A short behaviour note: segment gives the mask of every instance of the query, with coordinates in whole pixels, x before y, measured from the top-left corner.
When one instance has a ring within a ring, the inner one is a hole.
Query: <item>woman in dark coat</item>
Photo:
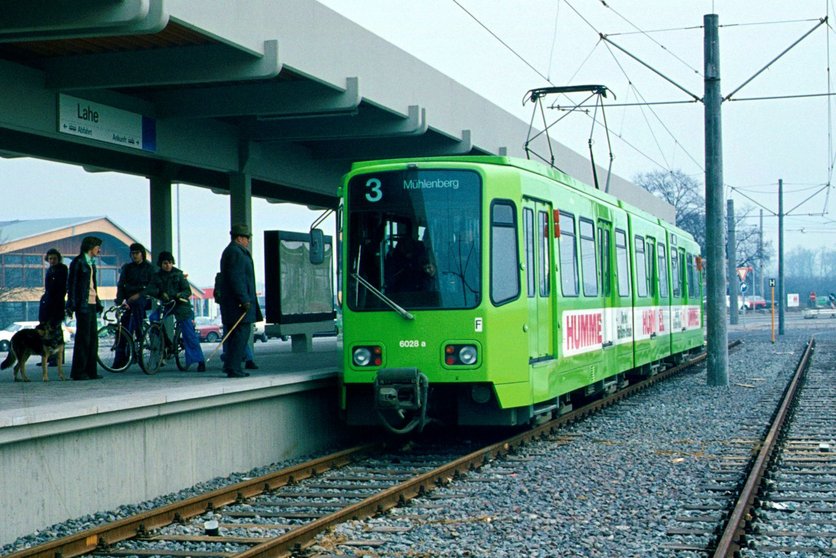
[[[63,341],[63,333],[61,325],[64,319],[65,307],[65,301],[67,290],[68,269],[66,265],[62,263],[62,257],[58,249],[52,248],[46,252],[45,259],[49,264],[45,277],[45,289],[40,301],[38,321],[42,324],[49,324],[56,340]],[[53,355],[49,360],[49,365],[54,366],[57,358]]]
[[[71,375],[72,380],[98,379],[103,377],[97,373],[98,338],[97,333],[97,315],[103,309],[97,294],[97,284],[95,258],[99,255],[102,242],[100,238],[90,236],[83,239],[79,255],[74,258],[69,267],[66,310],[68,316],[76,315],[76,328]]]

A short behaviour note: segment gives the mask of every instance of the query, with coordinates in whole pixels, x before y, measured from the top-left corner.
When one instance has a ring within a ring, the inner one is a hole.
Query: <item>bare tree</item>
[[[634,177],[634,182],[641,187],[672,205],[675,209],[676,219],[676,225],[693,235],[694,239],[699,243],[701,249],[705,254],[705,215],[704,211],[705,203],[704,199],[700,193],[702,187],[695,179],[678,170],[673,171],[653,171],[646,173],[642,173]]]
[[[816,276],[816,254],[814,250],[801,247],[796,247],[785,256],[785,264],[784,268],[788,277],[803,278],[812,278]]]
[[[692,234],[695,240],[699,243],[702,253],[706,253],[705,214],[705,201],[701,194],[703,187],[697,180],[678,170],[672,171],[654,171],[637,175],[633,180],[636,184],[674,206],[676,214],[676,225]],[[737,267],[766,265],[771,259],[772,247],[770,242],[763,243],[763,251],[760,246],[760,232],[757,226],[745,224],[752,211],[752,206],[745,206],[736,212],[735,221],[735,234],[736,242],[735,251]]]
[[[760,231],[758,226],[745,224],[754,210],[752,206],[745,206],[740,210],[735,212],[735,234],[736,244],[735,248],[736,262],[737,267],[754,266],[761,264],[765,267],[771,261],[772,247],[771,241],[764,242],[762,252],[760,245]]]

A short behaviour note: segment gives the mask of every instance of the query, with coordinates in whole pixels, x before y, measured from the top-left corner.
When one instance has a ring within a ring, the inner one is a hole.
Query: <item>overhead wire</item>
[[[702,166],[684,147],[678,140],[676,135],[668,128],[660,117],[650,106],[654,104],[672,104],[661,102],[650,103],[643,96],[617,59],[607,43],[609,52],[628,81],[628,90],[632,90],[642,103],[625,104],[621,106],[639,106],[644,120],[658,149],[664,160],[664,165],[644,152],[624,138],[622,129],[616,132],[607,127],[609,131],[637,153],[652,163],[664,169],[670,170],[669,164],[648,118],[643,109],[647,107],[666,132],[674,141],[676,146],[680,149],[702,170]],[[456,5],[523,63],[548,83],[554,85],[550,77],[556,44],[560,9],[559,2],[556,10],[549,64],[546,75],[537,69],[520,54],[457,0],[452,0]],[[776,96],[733,99],[737,101],[824,96],[828,98],[828,151],[833,154],[832,136],[830,132],[832,115],[830,99],[833,94],[831,88],[829,50],[829,32],[827,46],[827,65],[828,89],[826,94],[797,95],[793,96]],[[679,57],[661,43],[650,36],[651,31],[642,30],[603,0],[598,1],[637,31],[635,32],[644,36],[681,63],[696,73],[702,75],[698,70]],[[780,21],[725,24],[721,27],[735,27],[782,24],[815,21],[822,21],[814,19],[781,20]],[[568,7],[588,26],[602,38],[603,34],[567,0],[564,0]],[[832,159],[829,155],[828,182],[825,187],[827,200],[830,190],[830,179],[836,166],[836,153]],[[600,44],[599,40],[572,76],[569,82],[577,75]],[[727,188],[748,198],[741,189],[725,184]],[[684,30],[698,29],[703,26],[680,28]],[[827,202],[825,200],[825,208],[821,215],[826,214]],[[654,32],[678,30],[674,28],[666,30],[658,30]],[[625,35],[634,33],[626,32],[612,35]],[[831,7],[834,0],[825,0]],[[828,21],[827,28],[832,31]],[[726,100],[732,100],[730,95]],[[808,202],[810,198],[801,203]]]
[[[552,85],[554,85],[551,79],[538,70],[513,48],[473,14],[468,10],[457,0],[451,0],[457,6],[508,50],[539,76]],[[628,141],[620,134],[614,134],[624,143],[646,159],[661,168],[671,170],[657,161],[649,155],[643,152],[637,147]],[[567,1],[569,0],[563,0],[594,32],[598,33],[594,26]],[[591,57],[592,51],[586,58]],[[607,131],[611,131],[609,127],[606,127]],[[579,67],[576,73],[580,71]]]
[[[486,31],[491,35],[528,67],[547,82],[554,85],[550,79],[536,68],[514,49],[503,40],[486,25],[480,21],[477,17],[468,10],[457,0],[451,0]]]
[[[622,73],[634,91],[637,97],[644,101],[644,105],[638,104],[643,117],[644,117],[650,131],[652,137],[663,157],[662,149],[650,124],[644,112],[645,106],[651,112],[662,127],[674,141],[676,146],[680,147],[688,157],[697,167],[704,171],[702,164],[697,161],[684,147],[655,111],[647,104],[643,96],[627,73],[623,66],[610,48],[610,42],[605,44],[613,59],[616,65]],[[672,170],[667,164],[663,168],[667,170]]]
[[[560,11],[560,4],[559,0],[556,4],[555,16],[554,20],[553,31],[552,43],[550,53],[549,61],[547,69],[547,76],[551,77],[552,66],[553,68],[553,62],[557,38],[558,23]]]
[[[688,68],[698,75],[702,76],[702,73],[696,68],[692,66],[683,59],[674,53],[664,45],[657,41],[647,32],[640,28],[608,4],[603,0],[599,0],[601,4],[610,10],[629,25],[635,29],[641,34]]]
[[[567,6],[600,37],[605,36],[596,27],[567,0],[564,0]],[[654,115],[659,121],[674,140],[677,146],[683,149],[688,156],[692,161],[696,161],[691,154],[684,150],[681,144],[676,137],[664,124],[659,116],[654,111]],[[632,148],[636,150],[649,160],[653,162],[661,168],[667,170],[671,170],[669,166],[659,164],[656,160],[639,150],[633,145],[628,143]],[[613,55],[608,43],[605,43],[610,51],[611,55],[629,83],[633,83],[632,82],[624,69],[621,65],[617,58]],[[612,11],[627,22],[636,29],[640,29],[614,10]],[[621,134],[614,134],[624,142],[627,143]],[[658,145],[658,141],[653,133],[651,128],[651,133]],[[670,54],[674,56],[670,50],[665,49]],[[703,169],[701,165],[697,163],[698,168]],[[638,95],[638,91],[633,84],[633,86]],[[605,2],[601,3],[606,6]],[[651,38],[654,42],[659,43]]]

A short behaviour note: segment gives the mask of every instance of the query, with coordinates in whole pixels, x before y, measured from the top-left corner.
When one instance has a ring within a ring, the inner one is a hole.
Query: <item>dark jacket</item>
[[[233,324],[238,321],[243,311],[242,306],[246,303],[250,304],[249,310],[241,323],[254,323],[263,319],[257,298],[254,268],[252,257],[249,251],[233,241],[224,250],[221,257],[220,268],[222,279],[222,295],[220,303],[223,324]]]
[[[92,279],[94,288],[97,288],[96,268],[94,264],[91,266],[87,264],[84,254],[80,254],[73,259],[69,267],[69,277],[67,285],[67,294],[66,311],[73,312],[85,313],[89,311],[88,300],[88,296],[90,285]],[[96,312],[101,311],[102,307],[101,303],[97,294],[96,299]]]
[[[47,268],[45,278],[45,290],[40,300],[39,313],[39,322],[56,324],[63,321],[65,310],[65,300],[67,292],[68,269],[66,265],[62,263],[58,263]]]
[[[116,304],[120,304],[127,299],[137,293],[142,293],[150,282],[155,273],[157,268],[147,261],[143,260],[140,264],[132,261],[123,265],[120,271],[119,279],[117,285]]]
[[[174,266],[170,272],[166,272],[160,268],[152,277],[145,291],[147,295],[157,298],[165,303],[171,300],[178,300],[173,314],[178,321],[186,319],[192,318],[193,314],[193,310],[191,305],[188,301],[191,294],[191,289],[189,284],[182,271]]]

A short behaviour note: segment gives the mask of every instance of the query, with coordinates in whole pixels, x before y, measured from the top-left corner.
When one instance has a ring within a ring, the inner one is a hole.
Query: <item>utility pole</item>
[[[784,291],[784,255],[783,222],[784,215],[783,206],[783,180],[779,178],[778,185],[778,285],[778,296],[779,322],[778,333],[780,336],[784,335],[784,316],[786,301],[786,297]]]
[[[707,282],[706,288],[707,296],[706,320],[707,326],[707,384],[714,386],[728,386],[728,342],[725,311],[725,260],[723,252],[723,181],[722,148],[720,75],[718,14],[706,14],[704,18],[704,63],[705,155],[706,174],[705,189],[706,208]]]
[[[736,241],[734,217],[734,203],[732,199],[728,199],[727,202],[727,263],[728,279],[727,277],[729,304],[729,323],[733,325],[738,324],[738,283],[736,269]]]
[[[760,209],[759,214],[759,231],[758,254],[758,275],[760,283],[760,293],[763,298],[766,299],[766,295],[764,289],[763,262],[763,209]]]

